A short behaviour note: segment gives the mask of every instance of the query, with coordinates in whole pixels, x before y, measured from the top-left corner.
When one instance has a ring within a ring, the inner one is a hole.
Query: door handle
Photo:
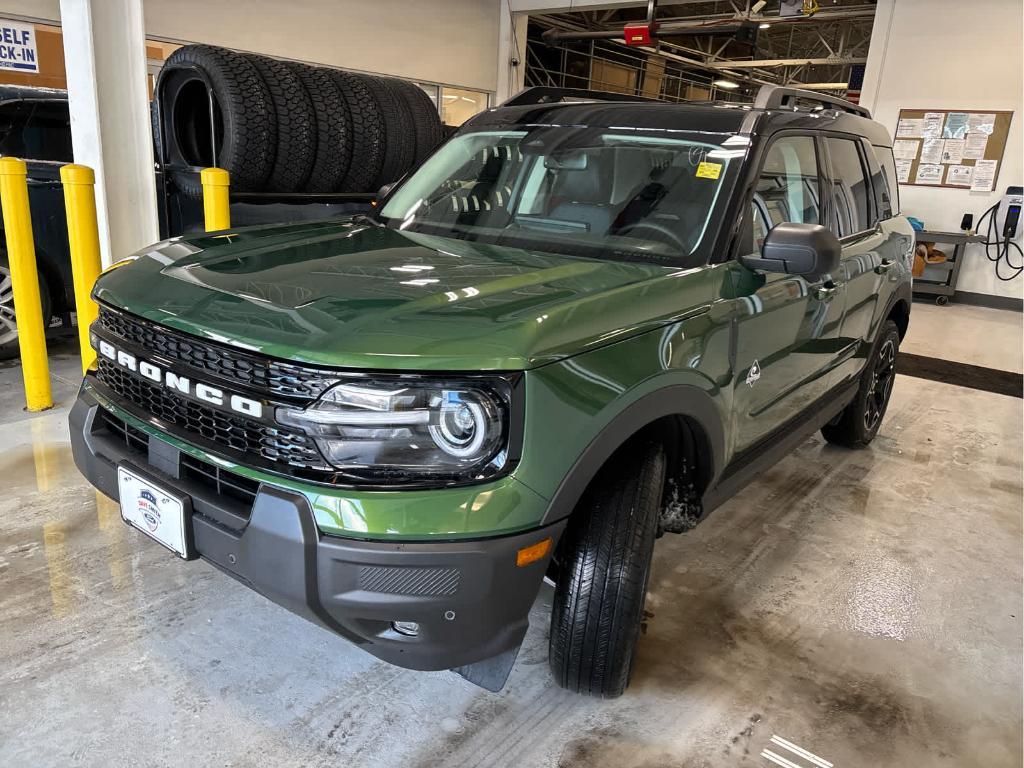
[[[874,268],[874,272],[880,275],[886,274],[895,264],[894,260],[884,259]]]
[[[814,296],[818,301],[827,302],[832,300],[837,292],[837,287],[833,284],[826,284],[815,289]]]

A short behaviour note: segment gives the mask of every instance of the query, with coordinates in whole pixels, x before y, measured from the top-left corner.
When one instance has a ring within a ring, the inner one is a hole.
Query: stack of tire
[[[424,91],[411,82],[306,65],[205,45],[190,45],[177,49],[164,64],[160,100],[161,125],[157,128],[157,142],[165,141],[164,156],[170,166],[202,167],[216,165],[230,172],[232,189],[243,192],[298,193],[371,192],[397,179],[421,162],[441,141],[445,134],[435,106]],[[189,196],[202,193],[197,173],[178,170],[171,172],[178,187]]]

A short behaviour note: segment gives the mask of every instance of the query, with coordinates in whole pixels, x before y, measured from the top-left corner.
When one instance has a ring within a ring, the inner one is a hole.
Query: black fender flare
[[[709,452],[705,482],[706,487],[711,487],[723,468],[725,453],[725,433],[721,414],[712,397],[705,391],[695,386],[682,384],[667,386],[646,394],[617,414],[585,448],[561,482],[549,503],[540,525],[547,525],[571,515],[584,492],[603,465],[626,441],[645,427],[664,417],[675,416],[686,418],[696,423],[703,432],[704,449]]]
[[[879,324],[883,323],[886,319],[890,317],[898,304],[902,303],[906,305],[906,313],[909,318],[913,300],[912,285],[910,281],[903,281],[893,292],[888,301],[883,312],[879,318]],[[875,330],[875,336],[878,332],[877,326]],[[902,334],[904,329],[900,329]]]

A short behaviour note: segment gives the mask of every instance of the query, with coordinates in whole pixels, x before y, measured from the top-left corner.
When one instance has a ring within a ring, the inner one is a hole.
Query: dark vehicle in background
[[[71,135],[66,92],[62,90],[16,86],[0,86],[0,155],[17,157],[26,161],[37,263],[40,273],[40,298],[47,325],[53,316],[60,316],[70,325],[70,312],[73,308],[73,294],[63,196],[59,174],[60,166],[72,161]],[[6,243],[0,222],[0,361],[18,356],[17,330]]]

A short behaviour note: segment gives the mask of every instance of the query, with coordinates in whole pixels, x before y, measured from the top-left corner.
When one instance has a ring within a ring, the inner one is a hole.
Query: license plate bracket
[[[120,464],[117,469],[121,515],[124,522],[148,536],[183,559],[193,559],[191,520],[192,513],[190,497],[168,489],[161,480],[153,480],[129,464]]]

